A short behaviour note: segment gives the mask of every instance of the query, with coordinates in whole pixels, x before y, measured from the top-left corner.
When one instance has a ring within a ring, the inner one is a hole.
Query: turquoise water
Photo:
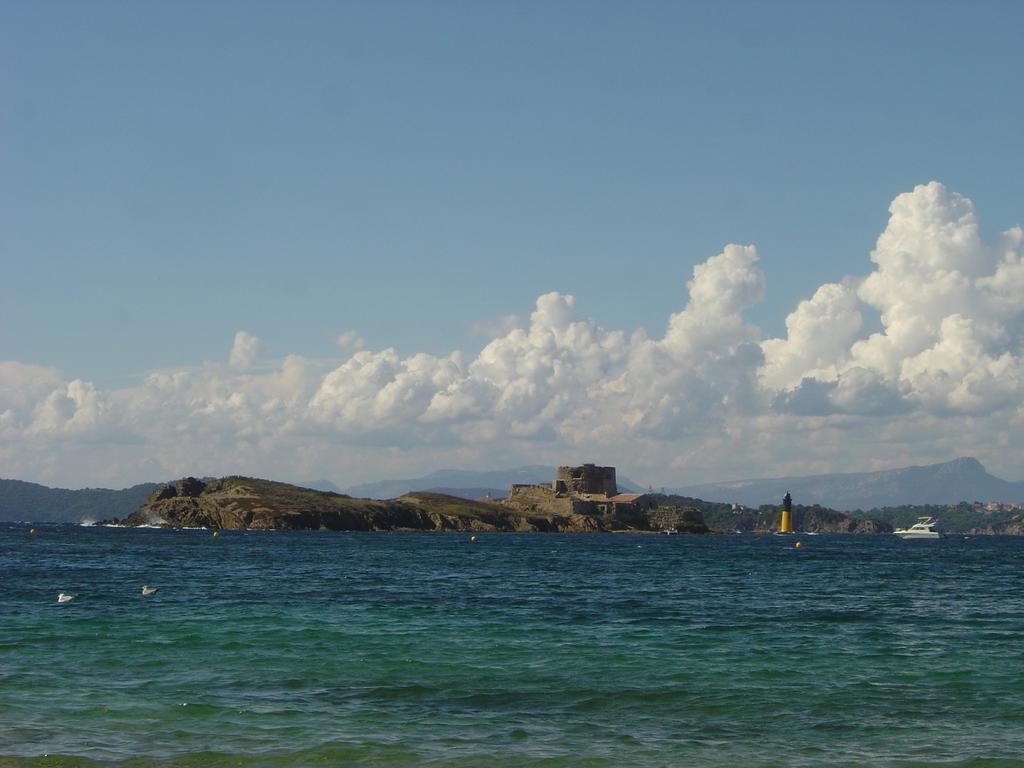
[[[208,532],[42,526],[32,539],[25,526],[1,524],[0,529],[0,766],[627,766],[1024,766],[1024,540],[1008,538],[905,542],[882,536],[809,536],[800,550],[784,537],[479,534],[391,534]],[[142,583],[160,587],[155,597],[140,596]],[[55,601],[60,590],[77,595],[64,606]]]

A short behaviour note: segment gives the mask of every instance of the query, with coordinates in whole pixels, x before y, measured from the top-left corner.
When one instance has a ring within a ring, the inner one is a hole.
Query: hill
[[[815,475],[767,479],[757,479],[696,485],[673,489],[670,493],[712,501],[757,506],[767,503],[778,503],[788,490],[801,504],[810,505],[816,504],[841,510],[864,510],[889,506],[937,504],[944,505],[967,501],[1024,502],[1024,482],[1009,482],[990,475],[977,459],[967,457],[944,463],[873,472]]]
[[[16,480],[0,479],[0,520],[34,522],[79,522],[83,520],[125,516],[136,510],[158,484],[152,483],[141,484],[120,490],[93,488],[76,490],[46,487],[38,484]]]

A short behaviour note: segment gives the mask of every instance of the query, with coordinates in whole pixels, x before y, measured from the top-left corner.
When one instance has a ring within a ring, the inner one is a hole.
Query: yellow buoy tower
[[[792,533],[791,521],[792,498],[789,492],[787,491],[783,500],[783,508],[779,532],[782,533]]]

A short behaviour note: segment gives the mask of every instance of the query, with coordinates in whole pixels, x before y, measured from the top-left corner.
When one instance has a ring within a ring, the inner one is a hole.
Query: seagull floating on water
[[[66,593],[60,592],[57,597],[58,603],[66,603],[71,601],[74,596]]]
[[[149,596],[157,593],[159,588],[150,587],[146,585],[143,585],[141,590],[142,596]]]

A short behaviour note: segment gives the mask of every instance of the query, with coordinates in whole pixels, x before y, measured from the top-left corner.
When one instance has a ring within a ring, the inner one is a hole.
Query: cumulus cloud
[[[229,357],[229,364],[231,368],[242,370],[251,369],[262,355],[264,350],[263,342],[258,338],[244,331],[237,331]]]
[[[788,389],[806,377],[822,380],[835,380],[838,375],[838,366],[845,362],[851,345],[857,338],[864,322],[855,288],[847,284],[830,283],[820,287],[810,299],[802,301],[786,320],[787,337],[783,339],[767,339],[761,345],[766,359],[760,378],[767,387],[774,389]]]
[[[509,433],[519,437],[562,432],[563,422],[586,397],[590,389],[618,368],[624,360],[626,351],[624,336],[621,332],[607,332],[591,320],[578,320],[575,313],[575,297],[552,292],[539,297],[527,328],[514,330],[488,344],[468,367],[468,373],[485,400],[477,402]]]
[[[59,435],[88,435],[97,436],[104,416],[109,409],[107,396],[99,392],[92,383],[76,379],[66,385],[52,391],[33,409],[33,419],[27,430],[31,434],[47,433]]]
[[[433,469],[442,464],[479,466],[586,458],[619,463],[636,476],[665,481],[848,468],[942,459],[966,453],[997,459],[1011,449],[1024,448],[1024,379],[1021,296],[1024,285],[1024,230],[1015,226],[986,243],[971,202],[935,181],[898,196],[862,275],[839,275],[799,303],[786,319],[784,337],[766,339],[744,316],[769,290],[756,247],[732,244],[694,268],[661,334],[607,330],[578,310],[576,296],[555,292],[541,294],[527,320],[511,315],[478,329],[492,338],[477,355],[401,355],[395,349],[371,350],[354,330],[335,339],[349,357],[341,363],[290,356],[278,362],[264,360],[262,341],[242,330],[235,337],[228,364],[150,373],[138,386],[107,391],[51,368],[0,361],[0,464],[8,474],[40,477],[78,469],[134,480],[232,471],[296,477],[326,476],[341,480]],[[870,333],[865,318],[878,315],[880,324]]]
[[[422,353],[403,359],[392,348],[379,352],[365,351],[356,353],[352,358],[326,376],[309,403],[308,414],[313,421],[330,426],[339,432],[357,434],[406,426],[412,431],[427,409],[436,393],[456,380],[461,375],[457,356],[442,359]]]
[[[759,255],[753,246],[729,245],[719,254],[696,266],[691,280],[687,284],[689,300],[683,310],[671,316],[664,337],[655,341],[640,335],[631,340],[623,373],[610,378],[598,389],[600,395],[587,425],[590,430],[613,439],[628,435],[650,435],[664,440],[683,435],[697,426],[720,422],[729,410],[742,413],[759,399],[755,374],[764,357],[758,343],[759,329],[746,323],[741,313],[764,297],[765,277],[756,264]],[[587,440],[586,430],[577,439]],[[607,423],[612,413],[619,416]]]
[[[354,330],[347,330],[336,337],[335,342],[342,351],[347,353],[356,352],[365,348],[366,344],[364,339]]]
[[[0,412],[8,412],[21,417],[43,398],[63,383],[63,375],[58,369],[21,363],[14,361],[0,361]]]
[[[326,376],[308,405],[309,420],[355,436],[382,430],[404,429],[405,440],[436,439],[468,432],[467,421],[481,432],[521,437],[558,433],[563,419],[584,400],[589,388],[625,357],[623,334],[605,332],[592,321],[576,319],[574,297],[551,292],[538,298],[528,328],[516,328],[487,345],[476,358],[467,365],[459,352],[444,358],[421,354],[402,359],[393,349],[360,352]]]
[[[821,409],[850,413],[919,411],[985,414],[1011,406],[1020,393],[1022,306],[1017,297],[1024,284],[1021,227],[1006,230],[992,245],[982,240],[972,202],[935,181],[898,196],[890,206],[890,219],[869,258],[877,267],[863,278],[854,292],[853,283],[824,286],[787,318],[787,338],[764,341],[766,363],[760,374],[763,385],[781,391],[774,402],[783,407],[806,407],[812,399]],[[862,304],[880,313],[882,330],[860,339]],[[807,382],[830,383],[827,407],[820,402],[821,387]]]

